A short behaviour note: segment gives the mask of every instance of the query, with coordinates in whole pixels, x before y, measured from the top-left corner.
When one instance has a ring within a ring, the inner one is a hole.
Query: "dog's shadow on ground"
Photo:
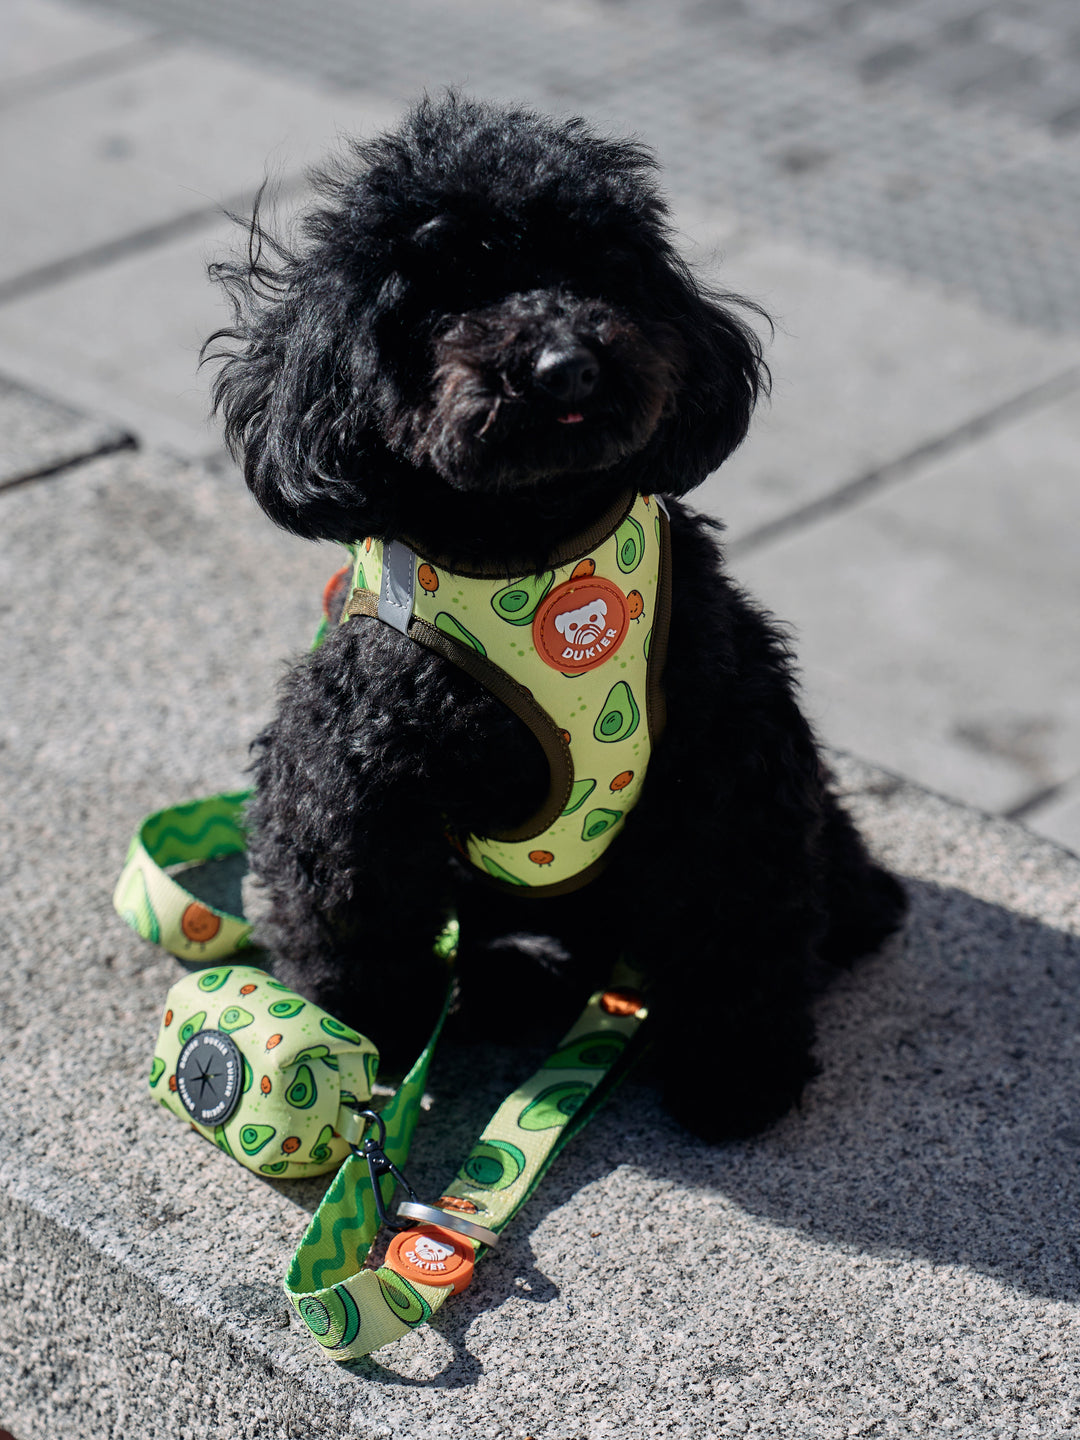
[[[402,1374],[372,1358],[349,1367],[364,1377],[398,1385],[455,1388],[473,1384],[484,1367],[467,1345],[471,1323],[512,1294],[542,1306],[558,1298],[558,1288],[537,1266],[531,1238],[547,1217],[622,1166],[617,1192],[624,1197],[637,1176],[650,1198],[639,1210],[599,1200],[604,1227],[637,1226],[661,1190],[675,1211],[668,1241],[694,1245],[700,1204],[692,1192],[713,1191],[750,1213],[824,1241],[872,1254],[903,1254],[970,1268],[1040,1297],[1080,1300],[1080,1251],[1074,1219],[1080,1211],[1080,939],[953,889],[908,881],[912,909],[903,936],[838,980],[818,1004],[820,1074],[799,1109],[765,1134],[747,1142],[708,1147],[669,1119],[659,1101],[659,1076],[648,1056],[562,1155],[466,1291],[436,1319],[435,1327],[451,1353],[436,1376]],[[438,1196],[499,1102],[544,1059],[544,1051],[503,1044],[443,1044],[431,1073],[431,1110],[421,1120],[407,1168],[420,1196]],[[288,1193],[304,1210],[316,1208],[326,1181],[294,1182]]]
[[[951,889],[911,881],[912,910],[903,937],[838,981],[818,1004],[819,1054],[823,1069],[800,1110],[754,1141],[714,1147],[699,1142],[665,1116],[648,1058],[558,1161],[521,1215],[444,1322],[447,1335],[463,1336],[473,1313],[499,1302],[496,1292],[528,1294],[541,1304],[558,1292],[535,1271],[529,1236],[548,1214],[621,1165],[639,1173],[653,1192],[657,1180],[720,1192],[747,1211],[826,1241],[874,1253],[903,1253],[977,1270],[1038,1296],[1080,1300],[1080,1258],[1075,1221],[1080,1203],[1080,939]],[[503,1047],[452,1047],[441,1055],[433,1077],[433,1112],[419,1130],[410,1169],[420,1193],[437,1193],[487,1117],[534,1057]]]

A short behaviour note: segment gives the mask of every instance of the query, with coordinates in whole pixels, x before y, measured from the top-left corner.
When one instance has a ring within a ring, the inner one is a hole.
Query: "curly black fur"
[[[339,1015],[403,1047],[401,994],[424,995],[430,942],[453,892],[464,922],[461,977],[466,1014],[504,1016],[508,1005],[561,1011],[579,1000],[621,949],[646,967],[676,1115],[708,1139],[752,1132],[786,1111],[814,1071],[809,995],[816,962],[847,963],[895,929],[904,903],[897,883],[874,866],[829,787],[795,693],[785,636],[726,577],[712,526],[671,498],[674,598],[665,686],[669,724],[603,876],[564,899],[520,900],[492,891],[448,851],[445,829],[488,834],[523,823],[547,792],[547,764],[530,730],[466,674],[374,619],[353,619],[288,676],[278,717],[256,741],[252,866],[270,899],[268,931],[280,976]],[[509,577],[542,568],[557,545],[586,528],[627,486],[676,498],[691,490],[739,445],[768,376],[742,301],[704,289],[673,249],[649,154],[636,143],[599,138],[580,120],[558,122],[451,97],[419,104],[395,132],[361,143],[317,180],[323,204],[309,213],[296,249],[268,239],[254,217],[247,259],[213,268],[235,303],[213,395],[253,493],[275,522],[305,537],[402,537],[453,564],[497,560]]]

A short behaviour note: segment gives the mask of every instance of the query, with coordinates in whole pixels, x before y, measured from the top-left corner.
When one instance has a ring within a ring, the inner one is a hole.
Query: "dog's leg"
[[[446,978],[432,958],[432,943],[447,913],[448,850],[442,813],[448,767],[468,768],[455,742],[461,733],[435,658],[377,621],[361,620],[338,633],[287,677],[279,713],[255,744],[256,793],[250,810],[252,871],[267,900],[267,915],[258,937],[269,946],[275,975],[340,1018],[365,1030],[385,1051],[414,1052],[442,1004]]]
[[[611,857],[627,944],[644,963],[651,978],[668,1106],[694,1132],[713,1140],[756,1132],[791,1108],[817,1067],[812,1054],[811,979],[833,904],[872,868],[852,827],[827,790],[814,739],[796,704],[783,636],[723,576],[714,544],[701,525],[673,506],[675,596],[666,679],[668,725],[654,755],[643,795]],[[863,939],[877,938],[872,927],[863,927]]]

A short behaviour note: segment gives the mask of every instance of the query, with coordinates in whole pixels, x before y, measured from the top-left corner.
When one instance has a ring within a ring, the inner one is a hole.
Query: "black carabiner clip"
[[[391,1230],[400,1231],[414,1227],[415,1221],[393,1219],[387,1212],[379,1180],[388,1173],[407,1193],[411,1201],[417,1201],[417,1195],[405,1177],[384,1152],[386,1133],[385,1123],[377,1112],[366,1109],[357,1109],[356,1113],[378,1127],[378,1140],[367,1135],[360,1146],[350,1143],[350,1148],[355,1156],[366,1160],[380,1222]]]

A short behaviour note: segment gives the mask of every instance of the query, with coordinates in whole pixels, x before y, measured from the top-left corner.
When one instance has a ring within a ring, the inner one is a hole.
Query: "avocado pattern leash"
[[[636,990],[623,987],[594,994],[573,1027],[540,1069],[502,1103],[443,1195],[431,1206],[412,1198],[398,1205],[397,1214],[410,1225],[396,1235],[379,1269],[362,1268],[378,1228],[358,1147],[342,1166],[295,1254],[284,1282],[285,1293],[320,1345],[336,1360],[359,1359],[428,1321],[446,1300],[469,1284],[475,1264],[531,1196],[560,1149],[586,1123],[615,1084],[617,1066],[648,1012]]]
[[[417,1200],[401,1173],[417,1121],[427,1073],[450,998],[431,1038],[391,1099],[378,1114],[344,1091],[334,1127],[305,1166],[274,1162],[268,1173],[315,1173],[334,1164],[344,1143],[350,1150],[293,1257],[284,1284],[286,1294],[320,1346],[337,1360],[355,1359],[392,1342],[430,1319],[446,1300],[469,1284],[474,1266],[530,1196],[563,1145],[582,1128],[625,1069],[619,1064],[648,1012],[637,990],[625,986],[597,993],[542,1068],[502,1103],[443,1195],[431,1206]],[[210,796],[158,811],[144,820],[131,843],[114,896],[114,908],[137,933],[189,963],[208,967],[251,946],[251,925],[245,919],[196,899],[165,867],[199,864],[246,849],[241,815],[250,791]],[[249,1000],[257,985],[285,989],[252,966],[250,973],[203,970],[197,988],[222,1011],[206,1029],[207,1009],[176,1025],[177,1041],[189,1045],[208,1033],[219,1047],[255,1034],[255,1013],[231,1001]],[[238,1130],[241,1155],[220,1126],[199,1126],[202,1133],[251,1169],[254,1165],[245,1128]],[[364,1266],[381,1222],[398,1231],[379,1269]],[[449,966],[456,951],[457,921],[450,921],[434,947]],[[321,1028],[341,1041],[375,1047],[331,1017],[325,1017]],[[333,1056],[314,1055],[310,1046],[292,1057],[295,1066],[338,1068]],[[392,1221],[385,1208],[397,1182],[410,1193]],[[149,1081],[153,1092],[166,1074],[167,1062],[156,1054]],[[255,1072],[241,1053],[242,1083],[247,1090]],[[269,1014],[280,1014],[297,1000],[273,1000]],[[172,1010],[165,1010],[163,1033],[172,1024]]]

